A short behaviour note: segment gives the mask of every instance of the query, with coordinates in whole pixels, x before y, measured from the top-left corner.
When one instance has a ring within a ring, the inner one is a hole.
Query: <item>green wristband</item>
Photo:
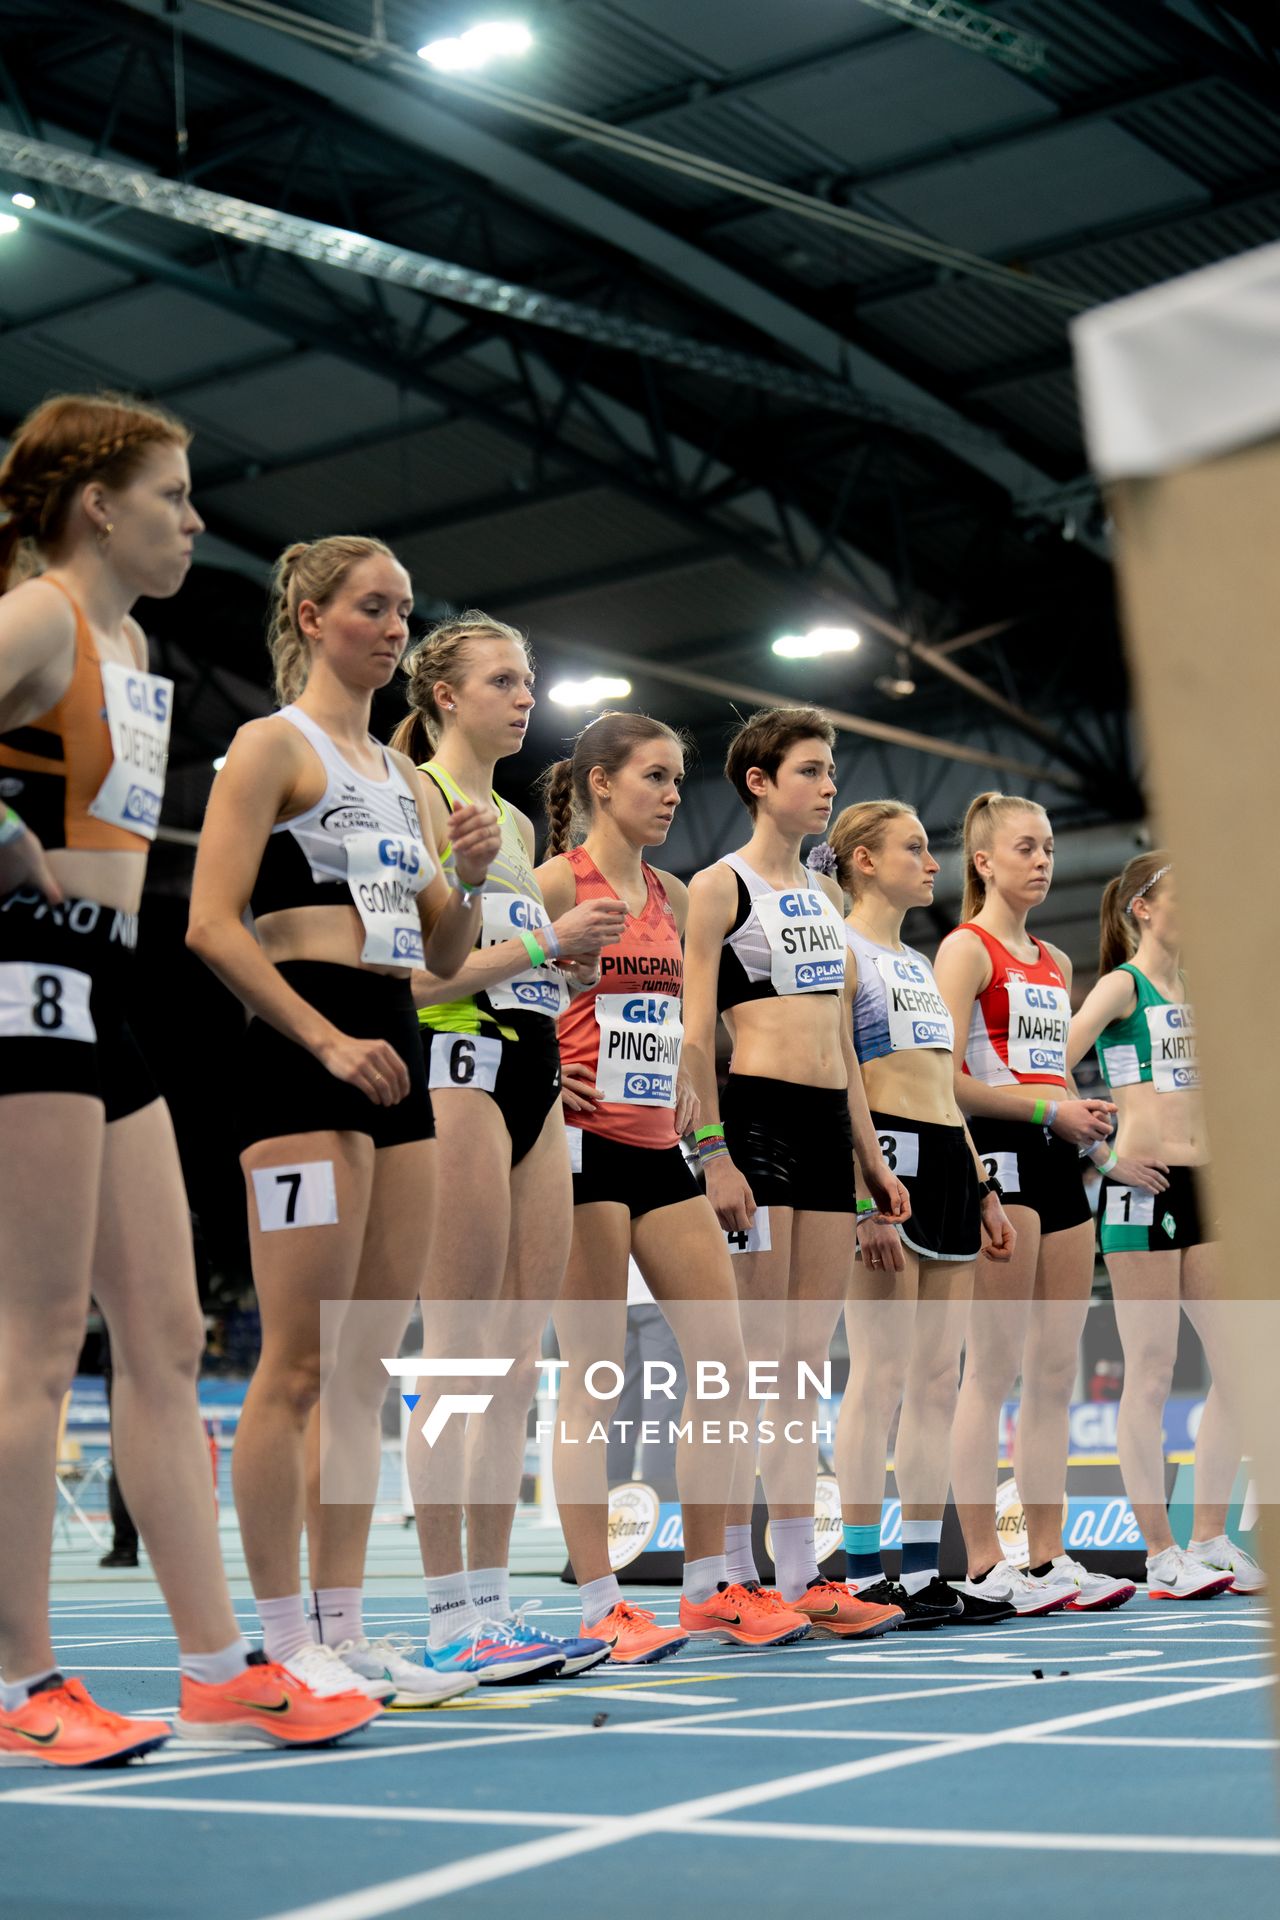
[[[1044,1124],[1045,1118],[1049,1104],[1046,1100],[1040,1099],[1033,1104],[1032,1117],[1033,1124]]]
[[[859,1216],[876,1212],[876,1203],[872,1198],[857,1199],[856,1209]]]
[[[25,824],[19,815],[6,803],[0,811],[0,848],[20,837],[25,830]]]
[[[532,965],[536,967],[546,965],[549,956],[544,948],[534,935],[526,931],[521,931],[517,936],[524,946]]]
[[[724,1128],[722,1123],[715,1123],[710,1125],[695,1129],[694,1135],[695,1141],[699,1143],[711,1138],[724,1139]]]

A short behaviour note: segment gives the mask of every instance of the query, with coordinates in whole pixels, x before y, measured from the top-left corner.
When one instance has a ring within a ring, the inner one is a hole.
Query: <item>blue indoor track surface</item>
[[[691,1648],[653,1667],[601,1669],[561,1685],[489,1688],[443,1710],[386,1716],[341,1748],[313,1753],[221,1752],[175,1744],[124,1770],[0,1770],[0,1912],[17,1920],[360,1920],[386,1914],[520,1915],[520,1920],[716,1920],[755,1911],[956,1914],[1003,1895],[1039,1920],[1096,1912],[1270,1920],[1280,1914],[1280,1835],[1266,1609],[1231,1595],[1195,1605],[1148,1602],[1142,1593],[1124,1609],[842,1644],[824,1638],[768,1654]],[[63,1584],[53,1607],[58,1656],[109,1708],[160,1717],[177,1703],[176,1643],[153,1584]],[[371,1587],[365,1619],[370,1632],[425,1632],[417,1595]],[[521,1599],[539,1598],[538,1626],[576,1628],[572,1592],[552,1580],[521,1579]],[[677,1594],[648,1587],[627,1596],[674,1623]],[[252,1602],[236,1601],[251,1633]]]

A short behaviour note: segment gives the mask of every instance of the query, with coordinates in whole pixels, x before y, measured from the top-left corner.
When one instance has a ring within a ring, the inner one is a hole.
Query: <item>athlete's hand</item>
[[[388,1107],[399,1103],[409,1092],[409,1077],[404,1061],[394,1048],[384,1040],[355,1038],[339,1033],[315,1049],[316,1056],[333,1076],[358,1088],[375,1104]]]
[[[460,807],[449,815],[449,832],[457,877],[473,889],[482,884],[501,845],[500,823],[495,809],[489,802],[479,802]]]
[[[22,832],[0,849],[0,897],[18,889],[30,888],[39,891],[50,904],[60,905],[64,898],[62,890],[54,876],[42,844],[29,828],[24,827]]]
[[[981,1223],[984,1242],[982,1249],[983,1257],[1003,1263],[1011,1260],[1016,1244],[1016,1231],[1003,1208],[999,1193],[984,1194],[981,1201]]]
[[[1089,1147],[1110,1136],[1116,1109],[1114,1103],[1092,1098],[1060,1101],[1051,1126],[1052,1132],[1078,1147]]]
[[[885,1221],[868,1216],[858,1224],[857,1239],[864,1267],[871,1271],[903,1271],[905,1263],[901,1239],[894,1227]]]
[[[862,1169],[864,1180],[878,1210],[893,1224],[904,1222],[911,1216],[911,1203],[907,1189],[889,1169],[882,1157],[877,1160],[868,1162]]]
[[[727,1232],[750,1232],[757,1209],[749,1183],[726,1153],[713,1158],[704,1169],[707,1195],[714,1209],[721,1228]]]
[[[623,935],[627,910],[624,901],[613,899],[594,899],[575,906],[552,923],[563,956],[573,956],[574,960],[598,957],[604,948],[617,943]]]
[[[589,988],[599,984],[601,973],[599,956],[567,956],[562,954],[550,963],[552,968],[566,975],[578,988]]]
[[[590,1073],[582,1066],[562,1064],[561,1075],[561,1101],[566,1110],[572,1113],[592,1113],[603,1098]]]
[[[700,1102],[691,1082],[682,1071],[677,1078],[675,1117],[677,1134],[682,1138],[698,1126],[701,1114]]]
[[[1114,1182],[1127,1187],[1138,1188],[1156,1194],[1162,1193],[1169,1187],[1168,1166],[1152,1156],[1146,1154],[1120,1157],[1115,1166],[1111,1168],[1107,1177]]]

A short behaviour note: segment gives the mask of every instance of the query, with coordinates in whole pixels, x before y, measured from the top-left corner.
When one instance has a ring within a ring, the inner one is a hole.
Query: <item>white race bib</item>
[[[366,932],[361,958],[365,964],[416,967],[424,965],[424,945],[416,897],[429,882],[435,869],[431,856],[419,839],[389,833],[363,832],[344,835],[348,885]]]
[[[725,1239],[731,1256],[743,1254],[770,1251],[772,1246],[768,1205],[757,1208],[750,1228],[744,1231],[730,1230],[725,1231]]]
[[[979,1155],[986,1170],[986,1177],[997,1179],[1005,1197],[1020,1192],[1020,1177],[1017,1153],[1012,1151],[993,1152]]]
[[[322,1161],[291,1166],[254,1169],[252,1174],[259,1229],[263,1232],[339,1223],[333,1161]]]
[[[528,1010],[556,1019],[569,1003],[569,990],[562,974],[548,967],[537,968],[532,966],[504,983],[486,989],[486,997],[494,1010]],[[508,892],[486,893],[482,897],[482,947],[488,947],[549,926],[549,917],[541,904],[528,896]]]
[[[1141,1188],[1107,1185],[1105,1218],[1108,1225],[1151,1226],[1154,1218],[1155,1194]]]
[[[171,720],[173,681],[117,662],[102,662],[101,673],[113,758],[111,767],[88,809],[90,815],[111,825],[127,829],[150,840],[155,838],[163,799]]]
[[[48,1038],[92,1043],[97,1037],[90,1007],[91,978],[82,971],[37,962],[17,961],[0,964],[0,1038]]]
[[[951,1016],[927,964],[906,954],[878,953],[873,957],[884,986],[891,1047],[895,1050],[926,1049],[933,1048],[951,1051],[954,1047],[954,1028]]]
[[[596,1083],[605,1101],[645,1106],[674,1107],[683,1036],[681,999],[673,994],[597,994],[594,1009],[599,1029],[599,1054]]]
[[[1010,979],[1007,984],[1009,1008],[1008,1061],[1010,1069],[1017,1074],[1047,1076],[1066,1079],[1065,1051],[1070,1023],[1070,1000],[1065,988]]]
[[[1140,1083],[1141,1071],[1136,1045],[1122,1043],[1102,1048],[1102,1070],[1108,1085],[1113,1089]]]
[[[753,904],[771,953],[771,982],[779,996],[844,988],[846,944],[843,921],[823,890],[798,887],[755,897]]]
[[[438,1032],[433,1034],[429,1056],[428,1085],[431,1090],[459,1088],[493,1093],[502,1054],[502,1041],[494,1036],[456,1034]]]
[[[1192,1007],[1184,1002],[1149,1007],[1145,1009],[1151,1044],[1152,1080],[1158,1094],[1200,1088],[1200,1077],[1195,1016]]]
[[[919,1134],[902,1130],[901,1132],[882,1132],[878,1134],[879,1144],[889,1170],[902,1178],[912,1178],[919,1173]]]

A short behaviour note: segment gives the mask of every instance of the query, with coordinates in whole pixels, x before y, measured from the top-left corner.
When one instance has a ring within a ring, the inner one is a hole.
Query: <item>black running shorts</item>
[[[558,1103],[560,1091],[560,1057],[555,1021],[537,1014],[516,1015],[510,1020],[517,1037],[509,1039],[489,1032],[471,1035],[420,1028],[429,1085],[433,1092],[446,1089],[472,1091],[489,1096],[498,1107],[511,1139],[511,1164],[513,1168],[523,1160],[539,1138],[549,1110]]]
[[[1038,1214],[1042,1236],[1066,1230],[1091,1220],[1091,1215],[1083,1180],[1082,1162],[1075,1146],[1032,1122],[993,1120],[976,1117],[970,1120],[970,1130],[977,1150],[990,1176],[997,1177],[1003,1190],[1005,1206],[1022,1206]]]
[[[306,961],[282,962],[277,969],[289,985],[347,1036],[385,1039],[400,1055],[409,1074],[409,1093],[390,1108],[373,1103],[362,1090],[331,1075],[315,1056],[265,1022],[254,1018],[246,1029],[239,1106],[239,1136],[241,1149],[268,1139],[324,1131],[352,1131],[369,1135],[378,1149],[433,1138],[434,1127],[418,1025],[408,981],[357,967]]]
[[[852,1133],[846,1089],[817,1088],[767,1078],[730,1074],[719,1101],[726,1143],[735,1165],[749,1183],[757,1206],[782,1206],[804,1211],[855,1213],[856,1197]]]
[[[961,1262],[975,1260],[981,1248],[980,1194],[977,1174],[962,1126],[908,1120],[873,1112],[872,1117],[887,1164],[908,1190],[912,1207],[910,1219],[896,1230],[906,1244],[924,1259]]]
[[[651,1148],[617,1142],[581,1126],[569,1125],[567,1129],[573,1175],[574,1206],[606,1201],[626,1206],[632,1220],[653,1211],[699,1197],[701,1189],[679,1146]]]
[[[125,1017],[130,965],[137,942],[138,916],[83,899],[72,899],[54,908],[35,890],[16,890],[0,898],[0,1093],[73,1093],[103,1101],[107,1123],[124,1118],[159,1098],[158,1089]]]

